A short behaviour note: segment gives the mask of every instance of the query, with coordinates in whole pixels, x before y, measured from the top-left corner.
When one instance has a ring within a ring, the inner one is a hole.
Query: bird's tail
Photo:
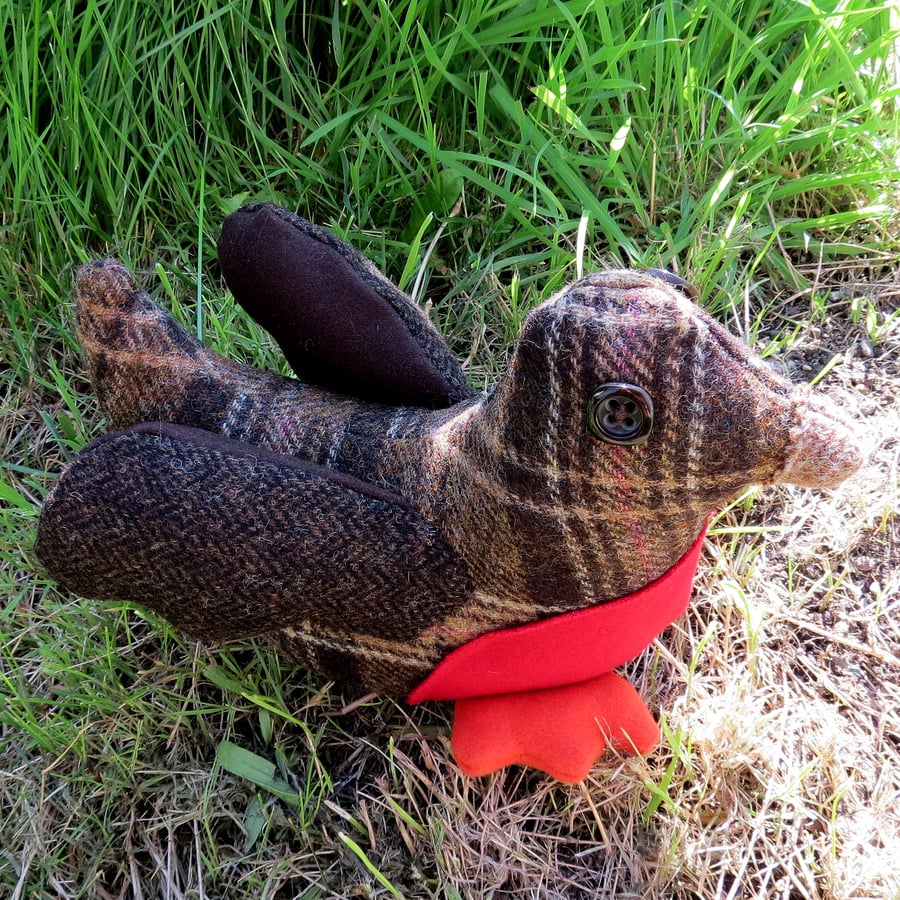
[[[104,259],[82,266],[76,274],[76,310],[77,330],[93,388],[110,428],[123,428],[139,422],[164,422],[182,424],[217,431],[234,396],[259,389],[267,378],[274,378],[223,358],[194,337],[159,307],[137,285],[124,265],[113,259]]]

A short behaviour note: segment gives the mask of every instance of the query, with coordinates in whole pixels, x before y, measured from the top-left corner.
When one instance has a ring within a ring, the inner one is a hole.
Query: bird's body
[[[221,264],[238,298],[268,327],[286,309],[297,320],[287,334],[275,332],[303,381],[266,373],[225,360],[184,331],[142,293],[121,264],[106,260],[80,269],[77,286],[79,335],[97,395],[113,429],[54,490],[45,509],[38,549],[60,581],[89,596],[137,598],[196,635],[215,639],[260,634],[328,677],[387,693],[406,696],[451,652],[484,634],[537,622],[625,598],[668,573],[697,542],[711,511],[749,484],[788,480],[811,485],[835,483],[860,462],[851,427],[829,403],[783,380],[693,303],[678,285],[649,273],[609,272],[586,276],[529,315],[507,371],[491,391],[475,393],[426,319],[354,250],[274,206],[238,212],[220,246]],[[612,442],[597,427],[596,398],[612,384]],[[356,304],[368,305],[359,345],[342,344]],[[314,259],[285,272],[279,240]],[[634,424],[617,397],[650,429],[632,443],[615,438]],[[134,533],[104,558],[97,545],[125,532]],[[343,294],[320,302],[332,270]],[[103,514],[78,506],[85,492],[102,500]],[[308,341],[299,309],[322,328]],[[184,530],[211,529],[211,538],[184,540]],[[341,361],[370,368],[348,377]]]

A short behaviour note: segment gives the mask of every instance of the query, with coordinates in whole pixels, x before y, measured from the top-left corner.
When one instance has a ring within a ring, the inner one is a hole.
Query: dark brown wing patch
[[[468,578],[459,559],[404,498],[333,470],[182,426],[146,424],[100,437],[81,453],[58,480],[45,505],[38,532],[37,553],[54,580],[86,598],[134,600],[149,607],[192,636],[220,641],[258,635],[277,639],[280,631],[310,634],[315,656],[345,652],[347,681],[361,670],[356,659],[387,641],[400,665],[403,645],[459,607],[469,593]],[[371,689],[395,690],[401,686],[388,664],[381,684],[367,683]]]
[[[240,209],[225,220],[218,247],[220,266],[237,301],[275,338],[295,372],[305,381],[361,399],[396,406],[445,407],[473,395],[461,367],[427,317],[368,260],[345,242],[286,210],[268,203]]]

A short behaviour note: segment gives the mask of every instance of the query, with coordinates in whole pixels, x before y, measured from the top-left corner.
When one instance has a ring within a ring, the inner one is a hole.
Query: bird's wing
[[[361,399],[393,406],[444,407],[474,395],[461,367],[431,322],[409,297],[393,285],[367,258],[336,236],[274,204],[258,204],[240,209],[226,219],[218,247],[219,261],[229,287],[242,306],[275,338],[294,370],[302,380]]]
[[[192,636],[220,641],[261,634],[283,644],[299,633],[317,641],[341,665],[356,665],[342,656],[360,641],[383,649],[389,670],[391,652],[402,658],[420,630],[450,614],[468,592],[464,567],[439,535],[403,497],[333,470],[184,426],[145,424],[102,436],[78,454],[61,475],[45,503],[38,530],[37,554],[52,577],[69,590],[89,598],[134,600],[146,605]],[[369,688],[405,691],[432,666],[433,660],[401,676],[369,677]],[[311,654],[309,664],[333,678],[332,667]]]

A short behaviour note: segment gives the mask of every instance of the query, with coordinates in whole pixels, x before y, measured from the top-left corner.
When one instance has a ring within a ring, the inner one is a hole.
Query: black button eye
[[[595,436],[606,442],[619,445],[636,445],[646,441],[652,429],[653,421],[653,405],[649,394],[641,387],[625,383],[612,382],[603,385],[595,391],[588,404],[588,427]]]

